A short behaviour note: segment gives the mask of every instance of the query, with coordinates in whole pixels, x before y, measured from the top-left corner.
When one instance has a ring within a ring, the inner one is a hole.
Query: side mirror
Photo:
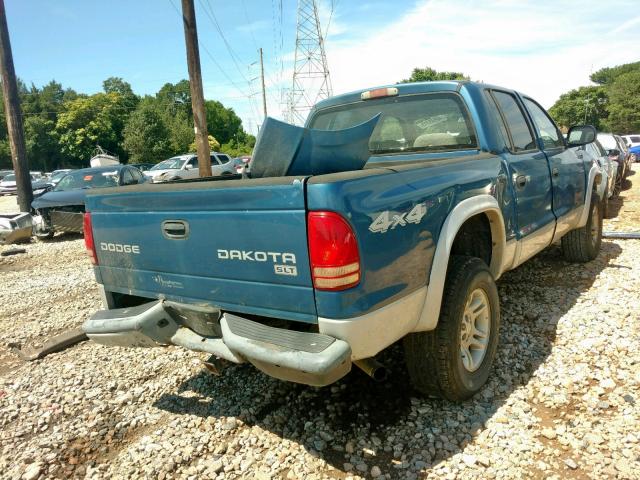
[[[577,125],[570,128],[567,135],[567,143],[569,147],[573,147],[582,146],[594,142],[597,136],[597,132],[594,126],[588,125]]]
[[[194,166],[190,164],[187,164],[185,167],[186,170],[190,170],[194,168]]]

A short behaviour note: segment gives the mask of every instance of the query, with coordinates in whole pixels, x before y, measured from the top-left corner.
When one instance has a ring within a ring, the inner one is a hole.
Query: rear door
[[[510,146],[506,157],[517,205],[516,212],[518,237],[523,240],[520,258],[525,259],[548,245],[551,241],[555,227],[555,218],[552,208],[552,191],[549,167],[545,154],[538,148],[531,128],[515,95],[510,92],[491,89],[490,96],[497,106],[506,128]]]
[[[87,197],[87,208],[91,212],[95,242],[99,261],[98,274],[107,290],[151,297],[162,295],[178,301],[210,303],[232,311],[314,322],[316,311],[309,267],[303,178],[288,177],[275,179],[237,180],[146,185],[116,189]]]
[[[584,152],[566,148],[564,140],[557,127],[540,105],[530,98],[524,96],[524,103],[532,119],[540,142],[540,146],[548,158],[551,169],[553,192],[553,210],[558,220],[558,227],[559,233],[563,233],[575,224],[585,200],[586,180],[585,163],[583,159]]]

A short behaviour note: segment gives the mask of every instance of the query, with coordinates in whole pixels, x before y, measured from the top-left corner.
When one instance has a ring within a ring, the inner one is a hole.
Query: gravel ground
[[[61,236],[50,242],[27,244],[27,254],[0,258],[0,477],[9,479],[66,478],[275,478],[298,479],[345,478],[639,478],[640,464],[640,240],[603,241],[601,256],[585,266],[564,263],[557,247],[552,247],[499,281],[503,320],[497,361],[488,385],[478,396],[463,404],[420,398],[409,386],[400,348],[392,347],[382,357],[394,374],[389,382],[376,385],[357,369],[335,385],[321,389],[279,382],[245,365],[228,367],[219,378],[205,372],[200,362],[206,357],[176,348],[137,350],[109,348],[87,342],[27,365],[16,358],[6,346],[11,342],[34,346],[51,335],[79,324],[101,305],[81,237]],[[640,174],[635,175],[619,203],[619,219],[606,222],[605,230],[639,230]],[[0,199],[0,209],[13,210],[10,200]]]

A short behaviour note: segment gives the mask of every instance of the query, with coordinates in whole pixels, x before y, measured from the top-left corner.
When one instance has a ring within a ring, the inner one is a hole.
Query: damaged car
[[[85,209],[85,199],[87,191],[97,188],[105,188],[145,183],[147,180],[140,170],[134,167],[126,165],[113,165],[104,167],[88,168],[76,170],[65,175],[52,190],[33,201],[32,206],[34,213],[34,235],[41,239],[52,238],[55,232],[68,232],[83,233],[83,216]]]

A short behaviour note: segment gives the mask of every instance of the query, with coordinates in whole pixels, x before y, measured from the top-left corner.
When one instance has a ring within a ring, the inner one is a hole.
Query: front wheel
[[[500,310],[499,299],[495,282],[487,266],[481,259],[474,257],[453,255],[449,263],[438,326],[434,331],[413,333],[404,338],[405,361],[414,387],[424,394],[440,396],[453,401],[461,401],[469,398],[479,391],[487,381],[496,352],[499,338]]]
[[[596,258],[600,249],[602,237],[602,228],[603,218],[600,199],[594,192],[591,201],[589,215],[586,225],[568,232],[561,240],[563,255],[567,261],[578,263],[585,263]]]

